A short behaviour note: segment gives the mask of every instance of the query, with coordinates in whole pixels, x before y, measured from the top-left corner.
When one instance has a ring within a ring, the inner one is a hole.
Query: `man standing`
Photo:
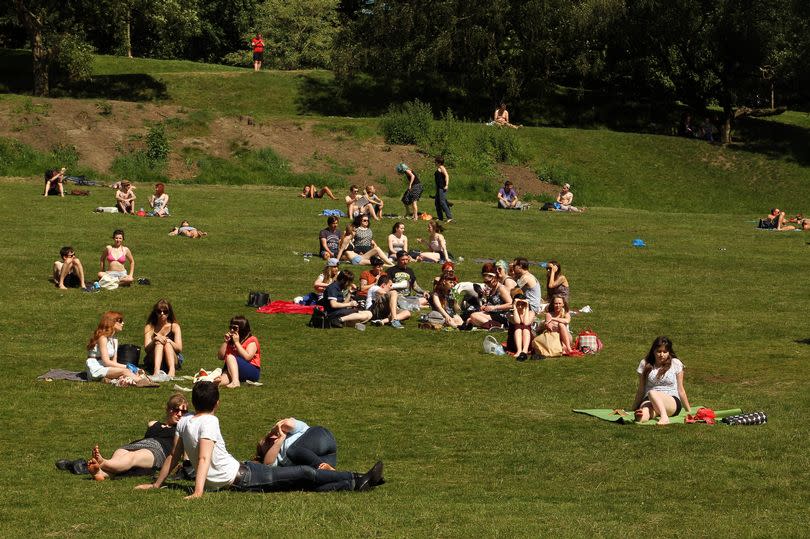
[[[251,45],[253,49],[253,55],[254,71],[260,71],[263,59],[264,43],[263,38],[261,33],[257,33],[256,37],[251,40]]]

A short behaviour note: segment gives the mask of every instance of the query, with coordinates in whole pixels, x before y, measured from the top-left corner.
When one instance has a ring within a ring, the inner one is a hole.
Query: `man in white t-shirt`
[[[411,315],[411,311],[404,309],[397,309],[398,292],[392,289],[393,283],[387,274],[383,274],[378,278],[377,282],[368,289],[365,307],[372,312],[372,324],[380,326],[390,323],[392,327],[399,329],[403,329],[402,321],[407,320]]]
[[[192,416],[185,416],[178,423],[171,455],[164,463],[155,483],[139,485],[138,489],[160,488],[170,472],[180,460],[184,451],[188,454],[196,473],[194,492],[185,498],[200,498],[206,490],[232,489],[246,491],[273,491],[296,490],[324,491],[345,490],[368,490],[384,482],[382,461],[378,461],[366,474],[315,469],[309,466],[275,467],[252,461],[239,462],[228,452],[221,434],[218,418],[214,415],[219,406],[219,395],[218,386],[212,382],[197,382],[194,386],[191,399],[196,413]]]

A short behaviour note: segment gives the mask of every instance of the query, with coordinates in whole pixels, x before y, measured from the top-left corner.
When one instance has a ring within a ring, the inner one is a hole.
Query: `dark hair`
[[[358,214],[354,219],[352,223],[354,227],[358,227],[362,226],[362,220],[367,219],[370,223],[370,218],[368,214]]]
[[[378,286],[382,286],[388,282],[392,280],[390,278],[387,274],[383,274],[378,277],[376,283]]]
[[[383,259],[376,255],[373,255],[370,259],[370,264],[373,266],[377,266],[384,265],[385,263]]]
[[[438,165],[444,165],[445,161],[443,157],[444,156],[437,156],[435,159],[435,163]]]
[[[68,254],[72,252],[75,253],[74,249],[70,246],[65,246],[60,249],[60,256],[61,258],[65,258]]]
[[[339,218],[338,217],[333,215],[334,216],[329,216],[327,219],[327,224],[328,226],[333,224],[339,222]]]
[[[429,221],[429,225],[433,228],[434,233],[439,233],[440,235],[443,231],[444,233],[444,228],[439,221],[434,219],[434,220]]]
[[[676,356],[672,342],[667,336],[659,336],[654,340],[648,353],[645,359],[645,365],[643,374],[646,378],[650,371],[654,368],[658,367],[657,378],[661,379],[670,368],[672,358]],[[666,361],[659,365],[656,364],[656,352],[660,347],[664,347],[669,354],[669,357]]]
[[[240,342],[242,342],[252,335],[250,325],[248,320],[244,316],[238,315],[233,317],[232,317],[229,323],[230,326],[237,326],[239,329],[239,336]]]
[[[400,222],[396,222],[393,226],[391,232],[393,234],[395,234],[397,229],[400,225],[404,226],[404,223]]]
[[[344,289],[348,287],[354,280],[354,275],[352,271],[347,269],[340,272],[336,279],[340,284],[341,288]]]
[[[551,264],[557,267],[556,277],[558,278],[564,275],[562,271],[561,265],[555,260],[549,260],[547,263],[547,270]],[[547,271],[547,277],[546,281],[547,289],[550,284],[550,280],[551,272]]]
[[[158,196],[162,196],[164,194],[165,188],[165,184],[161,182],[155,184],[155,191]]]
[[[409,253],[408,252],[404,250],[401,250],[396,253],[397,260],[398,259],[408,256]]]
[[[507,180],[506,180],[504,184],[504,187],[512,187],[513,185],[511,181]]]
[[[155,329],[159,317],[158,314],[158,309],[163,309],[168,311],[167,316],[167,321],[170,323],[174,323],[177,321],[175,317],[171,303],[164,299],[159,299],[154,305],[151,312],[148,316],[147,323],[151,325]]]
[[[194,384],[192,392],[192,403],[196,413],[207,412],[212,412],[219,400],[219,391],[216,383],[209,381],[200,381]]]
[[[122,238],[126,237],[124,235],[124,231],[121,229],[115,229],[112,235],[113,239],[114,237],[120,234],[122,237]]]
[[[529,266],[529,261],[525,258],[515,258],[514,261],[514,265],[520,267],[525,270],[528,270]]]

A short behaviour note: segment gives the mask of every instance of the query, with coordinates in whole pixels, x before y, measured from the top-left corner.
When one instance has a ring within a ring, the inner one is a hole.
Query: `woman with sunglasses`
[[[170,397],[166,405],[164,422],[154,421],[149,422],[143,438],[132,442],[118,449],[108,458],[102,457],[98,444],[93,447],[92,456],[86,463],[87,471],[98,481],[106,480],[111,476],[128,473],[132,475],[152,474],[155,468],[159,469],[163,464],[172,447],[177,423],[188,411],[188,403],[186,397],[179,392]],[[77,467],[75,461],[68,461],[62,460],[57,462],[57,468],[72,470],[81,470],[81,466]]]
[[[512,308],[512,298],[508,290],[497,278],[495,264],[487,262],[482,266],[481,273],[484,284],[481,290],[483,296],[480,310],[471,314],[467,321],[469,325],[489,330],[507,327]]]
[[[138,380],[139,376],[131,371],[126,365],[117,362],[118,339],[114,336],[123,329],[124,321],[123,316],[120,312],[112,311],[106,311],[102,316],[96,329],[87,346],[88,356],[86,363],[86,370],[89,380],[103,380],[108,381],[122,379],[133,384]]]
[[[166,299],[160,299],[153,307],[144,329],[144,350],[145,354],[144,369],[151,370],[155,376],[166,364],[166,374],[171,377],[175,377],[175,370],[178,365],[178,359],[183,347],[181,328],[175,317],[171,304]]]
[[[258,339],[252,335],[250,324],[244,316],[234,316],[229,323],[229,330],[225,335],[217,356],[226,363],[221,376],[214,381],[221,387],[234,388],[241,386],[241,382],[248,381],[258,382],[260,377],[261,361],[261,353]]]
[[[500,283],[505,286],[508,292],[511,292],[517,285],[513,272],[511,264],[502,259],[495,262],[495,272]]]

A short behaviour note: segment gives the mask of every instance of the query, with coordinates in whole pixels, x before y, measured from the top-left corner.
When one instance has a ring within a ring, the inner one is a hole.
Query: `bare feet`
[[[98,445],[93,446],[92,455],[92,460],[93,460],[99,464],[99,467],[105,460],[100,453],[100,450]]]
[[[223,387],[230,388],[235,388],[240,387],[241,383],[237,380],[228,384],[225,386]]]
[[[67,290],[67,287],[62,284],[57,286],[59,287],[58,288],[62,290]]]
[[[318,469],[320,470],[335,471],[335,468],[333,467],[329,464],[324,462],[324,463],[319,464]]]
[[[662,417],[658,420],[657,425],[658,426],[666,425],[670,424],[670,419],[667,417]]]

